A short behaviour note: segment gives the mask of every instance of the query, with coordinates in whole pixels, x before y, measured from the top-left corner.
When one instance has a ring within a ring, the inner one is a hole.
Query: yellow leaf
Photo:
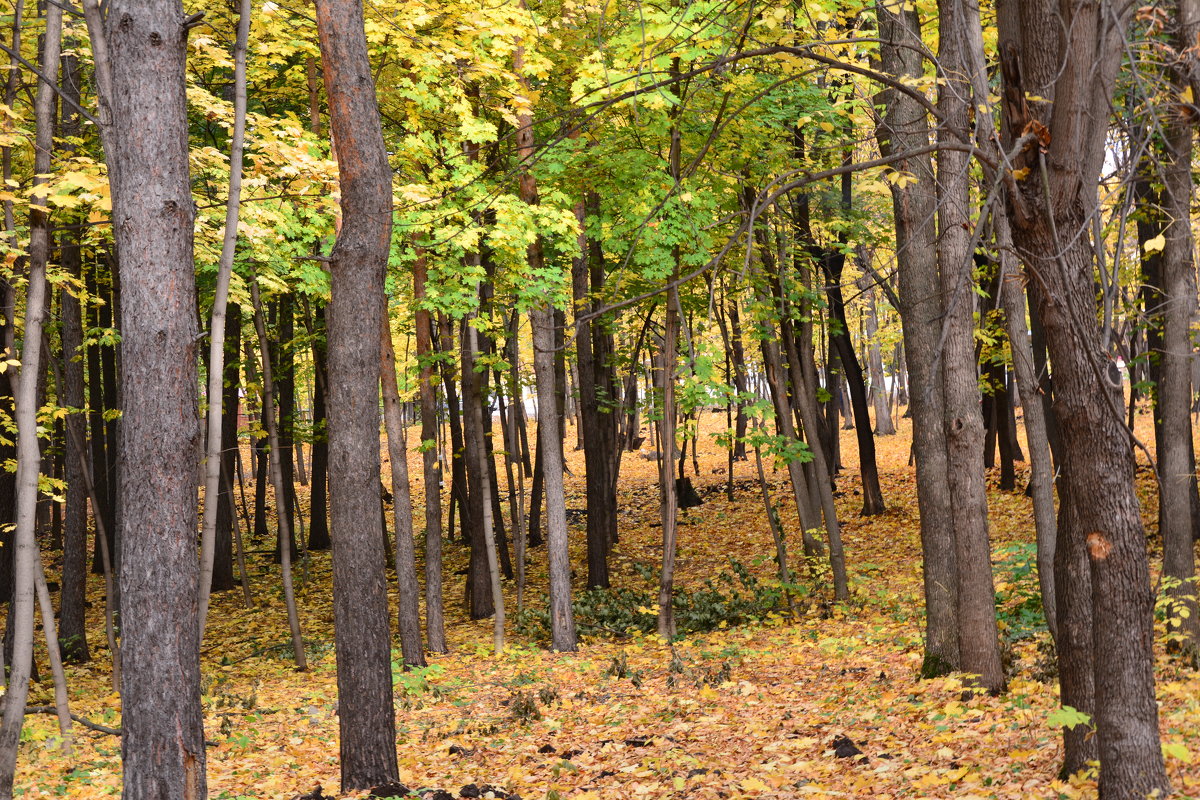
[[[1160,233],[1159,235],[1147,241],[1144,246],[1145,252],[1147,255],[1164,250],[1166,242],[1165,235]]]
[[[755,777],[751,777],[743,780],[740,785],[743,791],[763,791],[769,788],[767,784],[761,780]]]

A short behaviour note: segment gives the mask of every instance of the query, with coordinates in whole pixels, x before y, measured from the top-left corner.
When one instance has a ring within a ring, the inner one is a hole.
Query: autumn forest
[[[1194,132],[1200,124],[1200,0],[637,0],[228,0],[2,0],[0,17],[0,585],[0,796],[149,800],[361,798],[595,800],[602,798],[1045,798],[1119,800],[1200,796],[1200,620],[1195,559],[1200,526],[1194,419],[1200,413]]]

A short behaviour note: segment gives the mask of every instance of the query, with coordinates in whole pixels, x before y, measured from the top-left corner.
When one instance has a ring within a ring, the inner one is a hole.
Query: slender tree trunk
[[[617,442],[610,436],[612,409],[611,385],[604,380],[608,366],[597,361],[599,346],[604,334],[599,328],[599,322],[580,318],[598,309],[598,304],[588,302],[589,290],[598,290],[603,280],[603,254],[600,241],[588,241],[583,231],[586,220],[585,208],[598,206],[598,199],[592,203],[579,205],[577,212],[580,224],[580,251],[574,259],[572,272],[576,319],[576,342],[580,393],[579,404],[587,481],[587,540],[588,588],[607,588],[609,584],[608,555],[610,543],[615,538],[616,520],[616,487],[612,477],[612,454]]]
[[[433,383],[432,316],[423,303],[426,296],[427,258],[424,249],[418,249],[413,274],[417,356],[420,370],[419,381],[421,431],[425,504],[425,569],[426,637],[431,652],[447,652],[443,616],[442,571],[441,471],[437,450],[437,414],[436,389]]]
[[[331,532],[333,541],[334,605],[338,677],[340,746],[343,793],[396,780],[398,774],[385,572],[380,537],[378,369],[385,275],[392,228],[391,172],[383,139],[367,48],[361,0],[317,0],[316,11],[330,121],[338,156],[343,224],[330,256],[331,290],[328,379]]]
[[[868,343],[868,360],[871,385],[871,398],[875,412],[875,434],[881,436],[895,435],[896,429],[891,417],[881,349],[878,337],[879,333],[879,317],[874,286],[864,292],[867,305],[866,328],[866,336]]]
[[[204,511],[202,527],[199,611],[201,639],[203,639],[213,582],[217,532],[217,511],[222,459],[223,429],[222,422],[226,321],[229,285],[236,248],[242,177],[242,161],[246,111],[246,52],[250,21],[250,0],[240,0],[238,25],[234,48],[234,124],[230,148],[230,181],[226,208],[225,229],[211,316],[207,390],[206,395],[208,403],[204,493]]]
[[[43,337],[47,291],[46,271],[50,254],[49,207],[35,198],[30,204],[29,277],[20,373],[16,401],[17,447],[17,515],[13,538],[13,590],[9,613],[13,644],[9,689],[4,696],[3,724],[0,728],[0,798],[11,800],[19,741],[26,708],[33,657],[34,633],[34,607],[37,578],[41,573],[40,553],[35,531],[41,454],[38,438],[37,403],[38,376],[42,369]],[[61,43],[62,9],[51,5],[46,10],[46,27],[41,66],[51,85],[38,81],[34,108],[35,120],[34,187],[45,185],[51,168],[54,106],[53,84],[57,81]]]
[[[398,587],[398,624],[404,661],[407,666],[426,666],[421,637],[419,601],[420,592],[415,563],[415,547],[413,539],[413,519],[407,459],[407,450],[396,375],[396,361],[385,301],[385,311],[381,328],[381,381],[391,474],[395,538],[395,569]]]
[[[563,457],[563,399],[561,395],[564,349],[562,345],[565,316],[547,304],[530,310],[538,407],[538,459],[541,463],[546,502],[550,595],[551,646],[555,651],[575,651],[577,644],[576,629],[573,617],[571,582],[563,476],[566,468]],[[530,168],[535,153],[532,113],[518,114],[517,144],[520,160],[519,193],[522,200],[531,206],[538,204],[538,186]],[[530,274],[541,275],[545,268],[542,243],[539,236],[526,248]],[[514,56],[514,70],[521,75],[525,50],[519,46]]]
[[[235,499],[232,490],[232,484],[238,445],[237,433],[240,398],[241,308],[236,304],[230,304],[226,311],[225,330],[225,347],[219,476],[215,525],[214,558],[211,586],[211,591],[226,591],[235,588],[233,572],[233,528],[236,523]]]
[[[1174,601],[1168,623],[1181,639],[1182,647],[1194,653],[1200,648],[1200,607],[1197,603],[1192,486],[1195,479],[1195,465],[1192,450],[1191,406],[1192,402],[1191,365],[1194,349],[1190,328],[1197,305],[1191,213],[1193,194],[1192,156],[1194,120],[1190,111],[1175,110],[1165,123],[1163,170],[1165,212],[1168,219],[1163,252],[1163,347],[1161,357],[1162,383],[1157,387],[1162,429],[1162,449],[1158,451],[1162,498],[1160,524],[1163,546],[1163,573],[1178,582],[1167,590]],[[1171,75],[1171,87],[1177,96],[1192,90],[1197,68],[1193,49],[1200,24],[1200,2],[1196,0],[1177,0],[1175,45],[1181,58]]]
[[[1024,421],[1031,469],[1030,480],[1037,544],[1037,560],[1040,594],[1048,628],[1054,641],[1058,640],[1058,621],[1054,571],[1057,532],[1053,472],[1044,408],[1038,396],[1038,385],[1026,317],[1025,299],[1012,242],[1012,237],[1006,210],[998,206],[993,209],[1001,267],[1001,293],[1017,382],[1022,397]]]
[[[291,549],[285,545],[290,540],[289,521],[286,515],[281,514],[277,516],[278,532],[276,539],[280,556],[283,589],[288,618],[294,657],[297,669],[301,671],[307,670],[307,661],[299,622],[292,577],[292,563]],[[269,348],[264,346],[262,350],[262,400],[268,447],[273,457],[281,447],[275,413],[275,384]],[[266,330],[257,282],[253,281],[250,286],[254,312],[255,323],[260,339],[266,342]],[[286,491],[280,458],[272,457],[270,461],[270,477],[277,499]]]
[[[489,532],[484,530],[484,523],[490,520],[490,502],[486,492],[487,478],[486,456],[483,447],[482,414],[479,377],[475,369],[478,353],[472,349],[472,338],[469,334],[470,319],[464,319],[460,325],[460,344],[464,453],[467,489],[466,501],[461,508],[465,536],[470,549],[465,597],[469,616],[476,620],[488,618],[496,612],[494,587],[492,582],[488,544]],[[478,255],[468,254],[467,259],[476,259]],[[477,423],[481,428],[477,431],[474,427]]]
[[[60,294],[62,352],[64,364],[61,401],[67,407],[80,410],[65,417],[65,468],[66,489],[62,580],[61,585],[59,639],[63,659],[76,664],[90,661],[85,618],[87,567],[87,493],[82,472],[87,455],[79,449],[85,447],[86,435],[84,361],[82,310],[78,296],[64,288]],[[66,100],[62,105],[61,134],[65,140],[78,136],[82,126],[79,114],[70,106],[70,101],[79,102],[80,94],[79,58],[73,51],[62,55],[62,92]],[[61,244],[60,267],[77,281],[82,281],[82,262],[78,231],[65,232]],[[69,51],[79,42],[68,40]]]
[[[312,353],[315,382],[314,395],[312,456],[311,461],[310,520],[308,550],[329,550],[332,545],[329,536],[327,503],[328,465],[328,440],[326,402],[328,391],[326,363],[326,330],[324,308],[318,305],[313,312],[313,338]]]
[[[479,508],[480,516],[478,527],[472,542],[472,562],[481,552],[486,570],[472,585],[472,614],[475,619],[494,614],[493,635],[494,653],[499,654],[504,648],[505,608],[494,532],[489,471],[486,462],[488,457],[484,439],[483,409],[480,399],[480,374],[475,367],[479,353],[478,334],[471,316],[464,320],[462,335],[463,355],[462,364],[464,405],[466,410],[465,431],[468,448],[469,469],[476,474],[477,493],[473,486],[472,496]],[[487,603],[489,614],[483,614],[483,605],[479,599],[479,593],[488,591]]]

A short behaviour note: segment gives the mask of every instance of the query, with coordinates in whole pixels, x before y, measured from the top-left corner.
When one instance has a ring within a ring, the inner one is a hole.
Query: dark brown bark
[[[850,338],[841,286],[842,274],[845,262],[845,253],[826,250],[819,259],[829,281],[826,288],[831,318],[831,343],[837,347],[843,372],[848,384],[858,446],[863,490],[863,515],[868,516],[880,514],[886,511],[879,482],[874,439],[869,413],[866,388],[862,370]]]
[[[490,500],[484,496],[486,457],[483,450],[483,430],[475,430],[474,425],[482,426],[482,414],[475,413],[481,406],[479,376],[475,369],[476,355],[470,348],[466,327],[468,322],[464,319],[460,329],[462,389],[464,450],[467,479],[467,497],[463,509],[463,520],[471,522],[464,532],[468,540],[470,550],[465,598],[469,615],[475,620],[491,617],[495,611],[485,532],[483,526],[482,504]]]
[[[586,222],[585,211],[599,212],[599,198],[591,194],[587,203],[580,205],[580,252],[574,259],[572,272],[576,319],[576,342],[580,391],[579,402],[587,481],[587,584],[589,588],[609,586],[608,551],[616,536],[616,484],[613,473],[614,455],[617,450],[614,407],[615,376],[606,360],[605,335],[601,323],[578,319],[599,309],[598,301],[589,302],[589,292],[599,292],[603,285],[604,261],[601,241],[588,241],[582,231]]]
[[[87,491],[82,473],[86,435],[84,365],[82,310],[77,296],[65,289],[60,292],[61,332],[64,368],[62,372],[61,405],[81,410],[66,417],[65,466],[66,491],[64,517],[63,563],[60,602],[59,637],[63,661],[79,663],[90,660],[86,631],[85,614],[87,567]],[[78,231],[66,231],[61,241],[61,269],[78,281],[82,279],[82,265]],[[78,103],[80,95],[79,58],[73,51],[62,56],[61,88],[65,97]],[[63,137],[78,137],[81,126],[79,114],[67,102],[63,102],[60,132]]]
[[[1085,669],[1094,677],[1096,738],[1100,764],[1100,798],[1112,800],[1169,792],[1159,740],[1153,669],[1152,601],[1145,542],[1134,485],[1132,442],[1123,420],[1119,381],[1111,380],[1105,344],[1095,318],[1094,255],[1086,233],[1105,151],[1108,115],[1095,112],[1109,107],[1131,8],[1103,2],[1068,5],[1041,1],[1002,4],[998,11],[1001,20],[1006,139],[1014,142],[1033,117],[1048,129],[1049,146],[1023,155],[1037,179],[1023,182],[1010,200],[1016,247],[1025,264],[1054,367],[1055,414],[1061,436],[1063,482],[1058,555],[1065,568],[1055,573],[1058,579],[1063,698],[1086,693]],[[1086,635],[1083,625],[1090,624],[1092,653],[1072,653],[1067,630]],[[1067,766],[1076,766],[1080,744],[1067,737]],[[1025,93],[1033,87],[1048,101],[1027,101]],[[1061,27],[1044,24],[1052,16],[1062,15]],[[1084,574],[1090,577],[1090,592],[1084,590]],[[1079,611],[1091,611],[1086,624]]]
[[[308,550],[329,550],[332,544],[329,537],[327,497],[328,449],[326,399],[328,389],[326,373],[326,328],[324,307],[318,304],[313,313],[312,332],[313,338],[312,353],[315,381],[313,407],[313,441],[311,453],[310,499],[308,543]]]
[[[340,747],[343,793],[370,787],[397,779],[396,734],[392,691],[389,626],[383,546],[381,539],[378,382],[385,274],[392,227],[391,173],[383,140],[365,36],[361,0],[317,0],[316,9],[329,116],[339,162],[342,226],[330,255],[332,301],[329,308],[329,493],[333,547],[334,607],[338,680]]]
[[[235,465],[239,403],[240,371],[241,310],[238,304],[227,305],[225,321],[224,360],[221,430],[221,477],[217,499],[214,557],[211,587],[213,592],[231,590],[237,586],[233,572],[233,529],[236,513],[232,487]]]
[[[185,69],[187,29],[179,0],[115,1],[109,5],[106,35],[112,58],[112,107],[117,146],[108,156],[116,182],[113,188],[113,232],[121,257],[122,332],[121,387],[126,415],[121,425],[120,569],[123,659],[122,690],[122,752],[124,797],[132,799],[206,796],[204,731],[199,692],[196,472],[200,440],[196,403],[195,294],[192,244],[194,212],[188,173],[188,130]]]
[[[426,636],[429,649],[433,652],[446,652],[447,648],[444,631],[442,585],[442,568],[441,471],[437,450],[437,414],[436,391],[433,381],[432,315],[422,302],[426,298],[427,262],[425,252],[418,248],[413,275],[417,358],[420,370],[419,379],[421,434],[425,504],[425,568]]]

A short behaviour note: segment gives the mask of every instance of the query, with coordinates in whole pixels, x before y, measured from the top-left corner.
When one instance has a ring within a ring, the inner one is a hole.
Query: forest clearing
[[[997,598],[1009,676],[1008,693],[998,698],[965,690],[958,676],[921,681],[920,556],[912,467],[906,466],[910,422],[901,419],[898,435],[879,440],[881,472],[894,507],[883,517],[859,517],[854,480],[846,480],[841,503],[853,578],[851,602],[834,605],[804,597],[793,621],[779,609],[759,620],[683,637],[669,648],[654,634],[588,636],[575,654],[549,654],[536,636],[518,634],[503,655],[492,655],[490,622],[466,620],[458,603],[446,629],[451,652],[410,673],[395,671],[400,782],[424,800],[473,796],[464,786],[490,787],[525,798],[1094,798],[1095,774],[1055,779],[1062,748],[1053,715],[1061,713],[1044,621],[1039,618],[1032,560],[1032,514],[1023,492],[1000,492],[989,477]],[[202,663],[210,793],[213,798],[291,798],[324,786],[324,796],[338,796],[336,700],[328,553],[313,553],[297,592],[311,672],[295,672],[270,544],[257,541],[250,566],[256,607],[246,609],[238,592],[226,592],[217,600]],[[688,512],[681,530],[679,592],[688,595],[737,559],[760,581],[773,581],[773,544],[751,464],[737,462],[735,502],[725,499],[724,449],[702,439],[698,485],[705,504]],[[120,793],[118,739],[76,727],[75,752],[64,755],[53,716],[29,719],[17,782],[29,797],[99,797]],[[1200,795],[1200,674],[1164,654],[1160,619],[1158,674],[1164,748],[1171,778],[1181,797]],[[630,452],[619,492],[621,542],[613,554],[616,588],[646,588],[632,565],[653,568],[661,558],[654,468]],[[73,713],[118,728],[121,714],[103,661],[68,668]],[[568,507],[583,505],[582,454],[569,450]],[[531,553],[529,598],[540,603],[546,590],[543,552]],[[466,564],[466,548],[459,545],[445,552],[449,573]],[[772,492],[786,491],[784,470],[768,474]],[[89,617],[94,639],[103,640],[98,604]],[[572,525],[572,551],[583,551],[582,527]],[[48,683],[29,702],[52,704]],[[448,597],[461,592],[461,576],[448,583]],[[846,757],[842,736],[863,753]],[[795,514],[784,512],[784,525],[795,532]]]

